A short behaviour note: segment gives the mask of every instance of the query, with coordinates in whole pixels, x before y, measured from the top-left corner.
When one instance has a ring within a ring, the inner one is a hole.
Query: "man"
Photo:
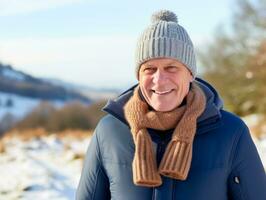
[[[124,200],[179,200],[266,200],[266,180],[265,171],[247,127],[241,119],[223,109],[222,101],[213,87],[203,80],[196,78],[196,63],[193,45],[185,29],[179,25],[175,14],[169,11],[162,10],[153,15],[152,24],[145,29],[138,42],[136,53],[136,73],[138,80],[138,84],[107,104],[104,109],[108,114],[99,123],[92,138],[86,157],[76,197],[80,200],[103,200],[107,199]]]

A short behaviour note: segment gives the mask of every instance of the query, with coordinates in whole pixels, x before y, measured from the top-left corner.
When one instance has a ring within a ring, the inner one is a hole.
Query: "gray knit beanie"
[[[189,70],[195,79],[197,69],[196,66],[196,61],[193,44],[188,34],[184,28],[178,24],[177,16],[173,12],[166,10],[160,10],[162,11],[155,12],[152,16],[152,24],[146,28],[140,37],[137,44],[136,53],[136,72],[138,78],[139,68],[144,62],[154,58],[172,58],[177,60],[185,65]]]

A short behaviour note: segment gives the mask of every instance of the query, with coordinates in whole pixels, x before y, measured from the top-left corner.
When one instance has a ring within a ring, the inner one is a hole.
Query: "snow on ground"
[[[30,200],[34,199],[43,200],[47,200],[51,199],[56,200],[73,200],[75,195],[75,191],[77,187],[82,167],[82,160],[80,155],[85,154],[89,142],[89,138],[81,141],[75,140],[59,140],[53,135],[25,142],[18,139],[14,139],[5,141],[6,148],[6,152],[0,155],[0,200],[14,200],[18,199],[23,200]]]
[[[266,136],[264,137],[260,140],[255,139],[253,138],[254,141],[259,153],[261,159],[266,170]]]
[[[266,169],[266,125],[261,126],[260,133],[261,137],[262,138],[258,139],[252,133],[255,128],[256,130],[257,123],[264,119],[262,115],[255,114],[251,114],[251,115],[246,116],[242,118],[249,128],[251,135],[260,155],[260,157],[264,164],[264,165]]]
[[[80,140],[66,137],[63,139],[57,139],[54,135],[38,138],[33,139],[27,142],[15,138],[3,141],[6,146],[6,152],[1,154],[0,155],[0,200],[30,200],[34,199],[43,200],[75,200],[75,193],[80,177],[83,162],[81,158],[85,153],[90,140],[89,136],[87,139]],[[265,167],[266,167],[266,137],[262,140],[254,140],[257,146]]]

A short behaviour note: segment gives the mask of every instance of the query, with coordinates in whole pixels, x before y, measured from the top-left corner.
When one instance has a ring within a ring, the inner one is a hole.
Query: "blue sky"
[[[0,61],[6,64],[12,64],[16,69],[21,70],[36,76],[55,78],[95,87],[125,87],[136,82],[134,71],[134,52],[137,39],[142,30],[150,23],[150,17],[153,12],[162,9],[168,9],[173,11],[177,14],[179,22],[188,32],[197,49],[198,48],[204,48],[204,44],[212,38],[216,26],[221,23],[226,24],[230,23],[231,15],[235,6],[235,1],[231,0],[223,0],[219,1],[207,0],[198,1],[192,0],[180,1],[160,0],[141,0],[130,1],[114,0],[113,1],[93,0],[0,0],[0,22],[1,26],[0,37]]]

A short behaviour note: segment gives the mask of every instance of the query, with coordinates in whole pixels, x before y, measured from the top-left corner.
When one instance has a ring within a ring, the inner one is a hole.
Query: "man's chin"
[[[168,104],[164,103],[166,104],[152,106],[155,111],[162,112],[167,112],[172,110],[172,108],[168,106],[165,106]]]

